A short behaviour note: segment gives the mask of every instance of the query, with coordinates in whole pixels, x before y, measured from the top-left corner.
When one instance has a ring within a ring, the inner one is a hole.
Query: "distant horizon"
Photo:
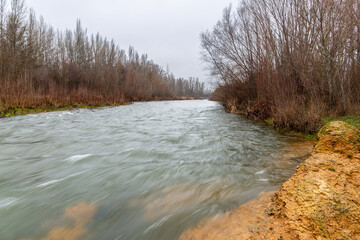
[[[208,2],[204,0],[194,1],[170,0],[172,1],[141,0],[136,3],[132,1],[119,1],[105,0],[100,3],[93,0],[71,2],[67,0],[59,1],[25,0],[27,7],[33,9],[38,16],[43,16],[45,21],[56,29],[62,30],[75,28],[77,18],[81,21],[83,27],[87,29],[89,34],[99,33],[103,36],[114,40],[122,49],[127,50],[131,45],[141,54],[147,54],[149,58],[178,77],[186,78],[193,77],[198,78],[208,86],[211,86],[205,66],[201,61],[200,52],[200,33],[211,29],[222,16],[223,9],[231,3],[235,6],[238,1],[233,0]],[[206,5],[206,13],[202,11]],[[64,11],[67,16],[64,18]]]

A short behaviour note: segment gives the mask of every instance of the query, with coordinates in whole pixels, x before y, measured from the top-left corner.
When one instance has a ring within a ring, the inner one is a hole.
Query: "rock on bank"
[[[303,240],[310,239],[360,239],[360,131],[344,122],[331,122],[322,128],[319,133],[319,140],[310,157],[297,167],[294,176],[284,183],[279,192],[261,194],[258,198],[226,214],[207,219],[198,224],[198,226],[183,233],[181,240],[190,239],[194,240],[203,239],[270,239],[278,240],[299,239]]]

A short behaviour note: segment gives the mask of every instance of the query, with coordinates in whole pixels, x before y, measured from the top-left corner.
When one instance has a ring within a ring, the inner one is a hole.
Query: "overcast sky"
[[[221,17],[223,9],[231,3],[235,4],[238,0],[26,0],[27,5],[35,10],[38,15],[42,15],[46,22],[59,29],[74,28],[77,19],[81,19],[83,27],[87,28],[89,33],[99,33],[103,36],[116,41],[120,47],[127,50],[131,44],[140,54],[147,53],[148,57],[165,68],[169,66],[170,71],[178,77],[188,77],[193,76],[205,81],[207,74],[200,58],[200,45],[199,34],[207,29],[211,29]]]

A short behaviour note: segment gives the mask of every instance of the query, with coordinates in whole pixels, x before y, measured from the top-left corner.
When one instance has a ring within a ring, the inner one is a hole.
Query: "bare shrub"
[[[275,127],[287,130],[292,130],[307,133],[316,133],[321,127],[321,117],[324,116],[326,105],[320,102],[319,103],[311,102],[307,105],[306,105],[302,99],[292,100],[285,103],[278,103],[278,104],[273,115],[274,128]]]
[[[222,19],[215,25],[212,31],[205,32],[201,35],[203,60],[206,62],[212,76],[218,81],[221,91],[215,92],[224,104],[229,100],[238,102],[240,108],[248,108],[246,114],[253,118],[263,118],[271,113],[276,120],[279,127],[308,132],[314,131],[321,115],[344,115],[353,113],[360,102],[360,83],[359,79],[360,67],[360,31],[360,21],[353,21],[360,17],[360,6],[358,1],[347,1],[327,0],[321,1],[309,0],[261,0],[257,1],[245,0],[240,2],[237,8],[228,7],[224,11]],[[261,106],[263,102],[274,103],[270,112],[267,103]]]
[[[248,118],[256,120],[264,120],[270,118],[270,117],[272,114],[272,105],[270,102],[266,101],[258,101],[256,102],[252,102],[248,103],[248,106],[245,113],[245,116]]]

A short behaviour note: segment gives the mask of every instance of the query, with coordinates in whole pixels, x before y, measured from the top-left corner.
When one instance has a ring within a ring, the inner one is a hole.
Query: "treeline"
[[[183,96],[198,97],[203,96],[204,86],[199,80],[176,78],[154,62],[148,59],[147,55],[139,55],[131,46],[127,52],[120,48],[113,40],[109,40],[99,35],[89,35],[78,19],[75,30],[60,31],[47,24],[42,17],[37,18],[33,10],[27,10],[24,0],[0,0],[0,106],[6,106],[28,108],[43,107],[51,106],[56,107],[74,105],[94,105],[117,104],[129,101],[161,99],[172,99]]]
[[[207,94],[205,90],[205,86],[204,82],[200,82],[198,78],[191,77],[188,79],[181,78],[175,79],[175,77],[171,75],[170,78],[172,79],[171,82],[172,89],[174,89],[174,92],[176,96],[186,96],[198,98],[203,97],[205,97]]]
[[[229,7],[224,10],[223,17],[212,30],[201,34],[204,61],[208,64],[211,74],[219,80],[219,85],[213,97],[222,102],[229,110],[242,112],[252,118],[273,118],[275,126],[305,132],[316,131],[321,121],[321,117],[331,115],[344,115],[359,112],[360,100],[360,1],[354,0],[242,0],[236,9]]]

